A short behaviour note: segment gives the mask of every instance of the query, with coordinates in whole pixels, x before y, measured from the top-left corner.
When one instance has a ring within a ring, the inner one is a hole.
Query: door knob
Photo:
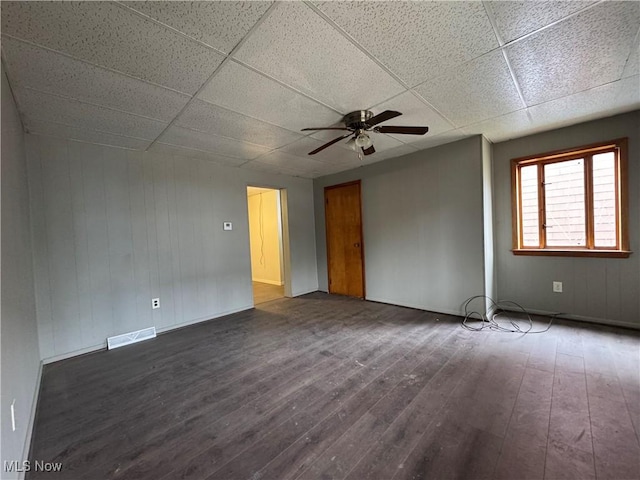
[[[356,243],[355,242],[354,247],[359,248],[360,247],[360,243]]]

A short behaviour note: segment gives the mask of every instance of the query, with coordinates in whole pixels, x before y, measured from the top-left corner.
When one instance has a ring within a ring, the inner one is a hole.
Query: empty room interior
[[[1,2],[1,479],[206,479],[213,480],[640,479],[640,1],[316,1],[171,1]]]

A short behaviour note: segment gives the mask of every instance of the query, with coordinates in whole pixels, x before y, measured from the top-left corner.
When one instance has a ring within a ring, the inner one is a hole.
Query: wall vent
[[[156,332],[155,327],[148,327],[148,328],[107,338],[107,344],[109,350],[119,347],[135,343],[156,337]]]

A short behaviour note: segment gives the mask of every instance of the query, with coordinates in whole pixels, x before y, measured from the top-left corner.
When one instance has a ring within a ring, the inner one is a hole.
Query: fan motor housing
[[[373,117],[373,113],[368,110],[360,110],[349,113],[345,115],[343,120],[347,128],[354,130],[361,130],[366,128],[365,122]]]

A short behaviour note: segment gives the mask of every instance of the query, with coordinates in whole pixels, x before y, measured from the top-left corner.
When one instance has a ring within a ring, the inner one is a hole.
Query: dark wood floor
[[[284,297],[284,286],[273,285],[261,282],[256,282],[252,282],[253,291],[254,305],[258,305],[270,301]]]
[[[63,462],[62,474],[30,474],[27,478],[110,479],[388,479],[562,479],[640,479],[640,427],[639,332],[559,321],[546,334],[526,335],[466,331],[459,326],[459,318],[317,293],[298,298],[272,301],[252,310],[165,334],[153,340],[107,352],[92,354],[45,366],[31,460]]]

